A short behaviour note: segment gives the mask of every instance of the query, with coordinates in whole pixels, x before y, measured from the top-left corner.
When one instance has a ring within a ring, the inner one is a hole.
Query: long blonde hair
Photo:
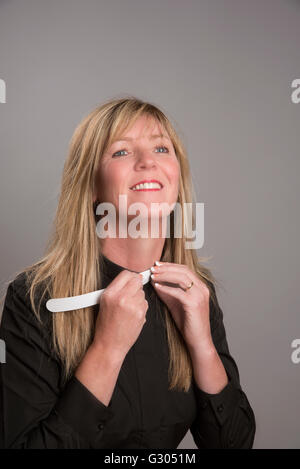
[[[181,206],[195,201],[195,195],[186,151],[178,133],[163,111],[153,104],[131,97],[112,99],[99,106],[86,116],[77,127],[70,141],[68,155],[64,165],[60,195],[52,231],[43,257],[25,269],[28,281],[28,292],[33,310],[40,322],[40,307],[46,293],[55,298],[65,297],[83,294],[101,288],[102,280],[101,270],[103,260],[97,235],[93,201],[96,171],[101,161],[101,157],[112,141],[131,125],[142,115],[153,117],[167,132],[173,144],[180,166],[180,180],[178,200]],[[63,364],[65,380],[69,379],[81,361],[93,339],[95,327],[95,320],[98,306],[53,314],[52,319],[52,348]],[[192,373],[191,359],[183,338],[166,306],[164,304],[164,316],[169,348],[169,389],[188,391],[191,385]],[[200,279],[209,287],[212,299],[215,303],[213,283],[216,281],[209,269],[200,264],[208,259],[197,257],[195,250],[185,248],[185,237],[173,237],[172,232],[170,237],[166,238],[161,260],[186,265],[199,275]],[[37,308],[35,300],[37,290],[39,301]],[[185,222],[183,211],[182,227]]]

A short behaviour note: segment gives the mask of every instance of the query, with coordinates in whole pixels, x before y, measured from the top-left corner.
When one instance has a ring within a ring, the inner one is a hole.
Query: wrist
[[[196,358],[197,359],[205,359],[213,357],[217,352],[213,342],[212,339],[208,339],[200,341],[195,345],[191,346],[189,346],[189,351],[192,359]]]
[[[112,348],[105,346],[102,342],[98,341],[93,341],[90,346],[88,350],[89,354],[94,357],[98,361],[100,357],[108,363],[114,365],[118,365],[122,363],[125,357],[124,354],[120,353],[116,348]]]

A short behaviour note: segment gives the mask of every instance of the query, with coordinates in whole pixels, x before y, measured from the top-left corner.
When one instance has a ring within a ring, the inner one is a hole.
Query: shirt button
[[[220,412],[221,412],[225,409],[224,408],[223,404],[221,404],[217,407],[217,411]]]
[[[104,424],[103,423],[99,423],[98,425],[98,429],[101,430],[103,430],[104,426]]]
[[[202,402],[201,404],[201,408],[204,409],[207,407],[207,402]]]

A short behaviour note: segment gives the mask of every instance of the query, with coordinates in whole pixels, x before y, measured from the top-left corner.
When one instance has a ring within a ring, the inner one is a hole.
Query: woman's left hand
[[[158,261],[161,266],[155,266],[152,275],[151,282],[161,300],[165,303],[169,310],[189,349],[196,350],[210,348],[214,347],[211,335],[209,315],[209,299],[210,293],[209,289],[203,281],[185,265]],[[193,282],[191,289],[186,288]],[[164,285],[165,282],[174,286]],[[158,282],[158,286],[154,285]]]

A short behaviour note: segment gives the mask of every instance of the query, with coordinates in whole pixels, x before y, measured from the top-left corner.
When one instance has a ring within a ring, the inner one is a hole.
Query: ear
[[[95,199],[93,202],[93,210],[94,214],[96,213],[96,209],[99,203],[100,203],[98,199]]]
[[[99,204],[100,202],[99,194],[93,192],[92,198],[93,202],[93,205],[97,204],[95,203]]]

